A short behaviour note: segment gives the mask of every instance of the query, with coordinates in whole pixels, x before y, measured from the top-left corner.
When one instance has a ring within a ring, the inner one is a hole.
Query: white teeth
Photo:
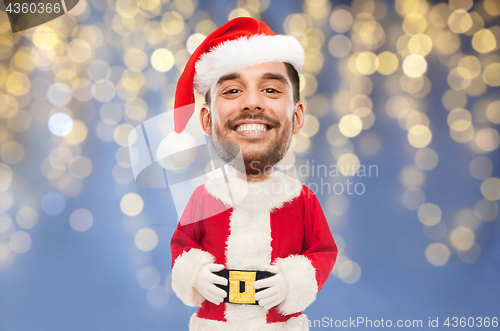
[[[243,124],[236,127],[236,131],[247,133],[254,133],[263,132],[267,130],[267,126],[262,124]]]

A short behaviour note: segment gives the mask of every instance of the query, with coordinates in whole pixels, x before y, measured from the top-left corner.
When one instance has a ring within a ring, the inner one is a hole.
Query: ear
[[[199,116],[200,122],[203,132],[209,136],[211,136],[210,129],[210,110],[207,104],[203,104],[200,110],[200,114]]]
[[[303,103],[299,100],[295,105],[294,119],[294,123],[293,134],[299,133],[303,128],[304,124],[304,107]]]

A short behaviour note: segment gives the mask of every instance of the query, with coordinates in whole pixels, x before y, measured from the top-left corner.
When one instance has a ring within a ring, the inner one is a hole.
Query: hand
[[[284,301],[287,296],[288,292],[288,285],[283,275],[280,271],[278,266],[270,266],[265,269],[270,272],[275,273],[275,275],[268,278],[259,280],[254,283],[254,288],[259,289],[269,287],[255,294],[255,299],[258,300],[259,305],[267,310],[279,304]]]
[[[227,287],[228,280],[223,277],[216,275],[213,273],[222,270],[225,265],[209,263],[211,264],[206,264],[201,268],[197,278],[195,287],[198,292],[208,301],[218,305],[223,301],[227,294],[224,290],[216,286],[215,284],[219,284]]]

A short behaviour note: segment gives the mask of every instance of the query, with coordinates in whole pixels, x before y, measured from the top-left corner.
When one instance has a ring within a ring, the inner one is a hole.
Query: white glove
[[[227,295],[225,291],[215,285],[216,283],[227,287],[228,281],[226,278],[216,275],[213,273],[222,270],[225,265],[209,263],[211,264],[206,264],[201,268],[197,278],[195,287],[198,292],[207,300],[217,305],[221,303]]]
[[[285,279],[278,266],[270,266],[265,269],[268,271],[277,274],[268,278],[259,280],[254,282],[254,288],[259,289],[269,287],[255,294],[255,299],[258,300],[259,305],[267,310],[279,304],[284,301],[287,296],[288,292],[288,285]]]

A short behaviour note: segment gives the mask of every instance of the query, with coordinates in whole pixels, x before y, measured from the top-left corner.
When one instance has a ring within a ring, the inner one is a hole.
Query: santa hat
[[[262,21],[246,17],[239,17],[228,22],[212,32],[196,49],[188,61],[178,81],[175,97],[174,113],[175,133],[180,134],[185,128],[194,111],[195,100],[193,90],[202,95],[206,94],[214,83],[223,75],[246,67],[265,62],[286,62],[291,64],[299,73],[302,69],[305,56],[303,48],[295,37],[284,35],[277,35]]]

